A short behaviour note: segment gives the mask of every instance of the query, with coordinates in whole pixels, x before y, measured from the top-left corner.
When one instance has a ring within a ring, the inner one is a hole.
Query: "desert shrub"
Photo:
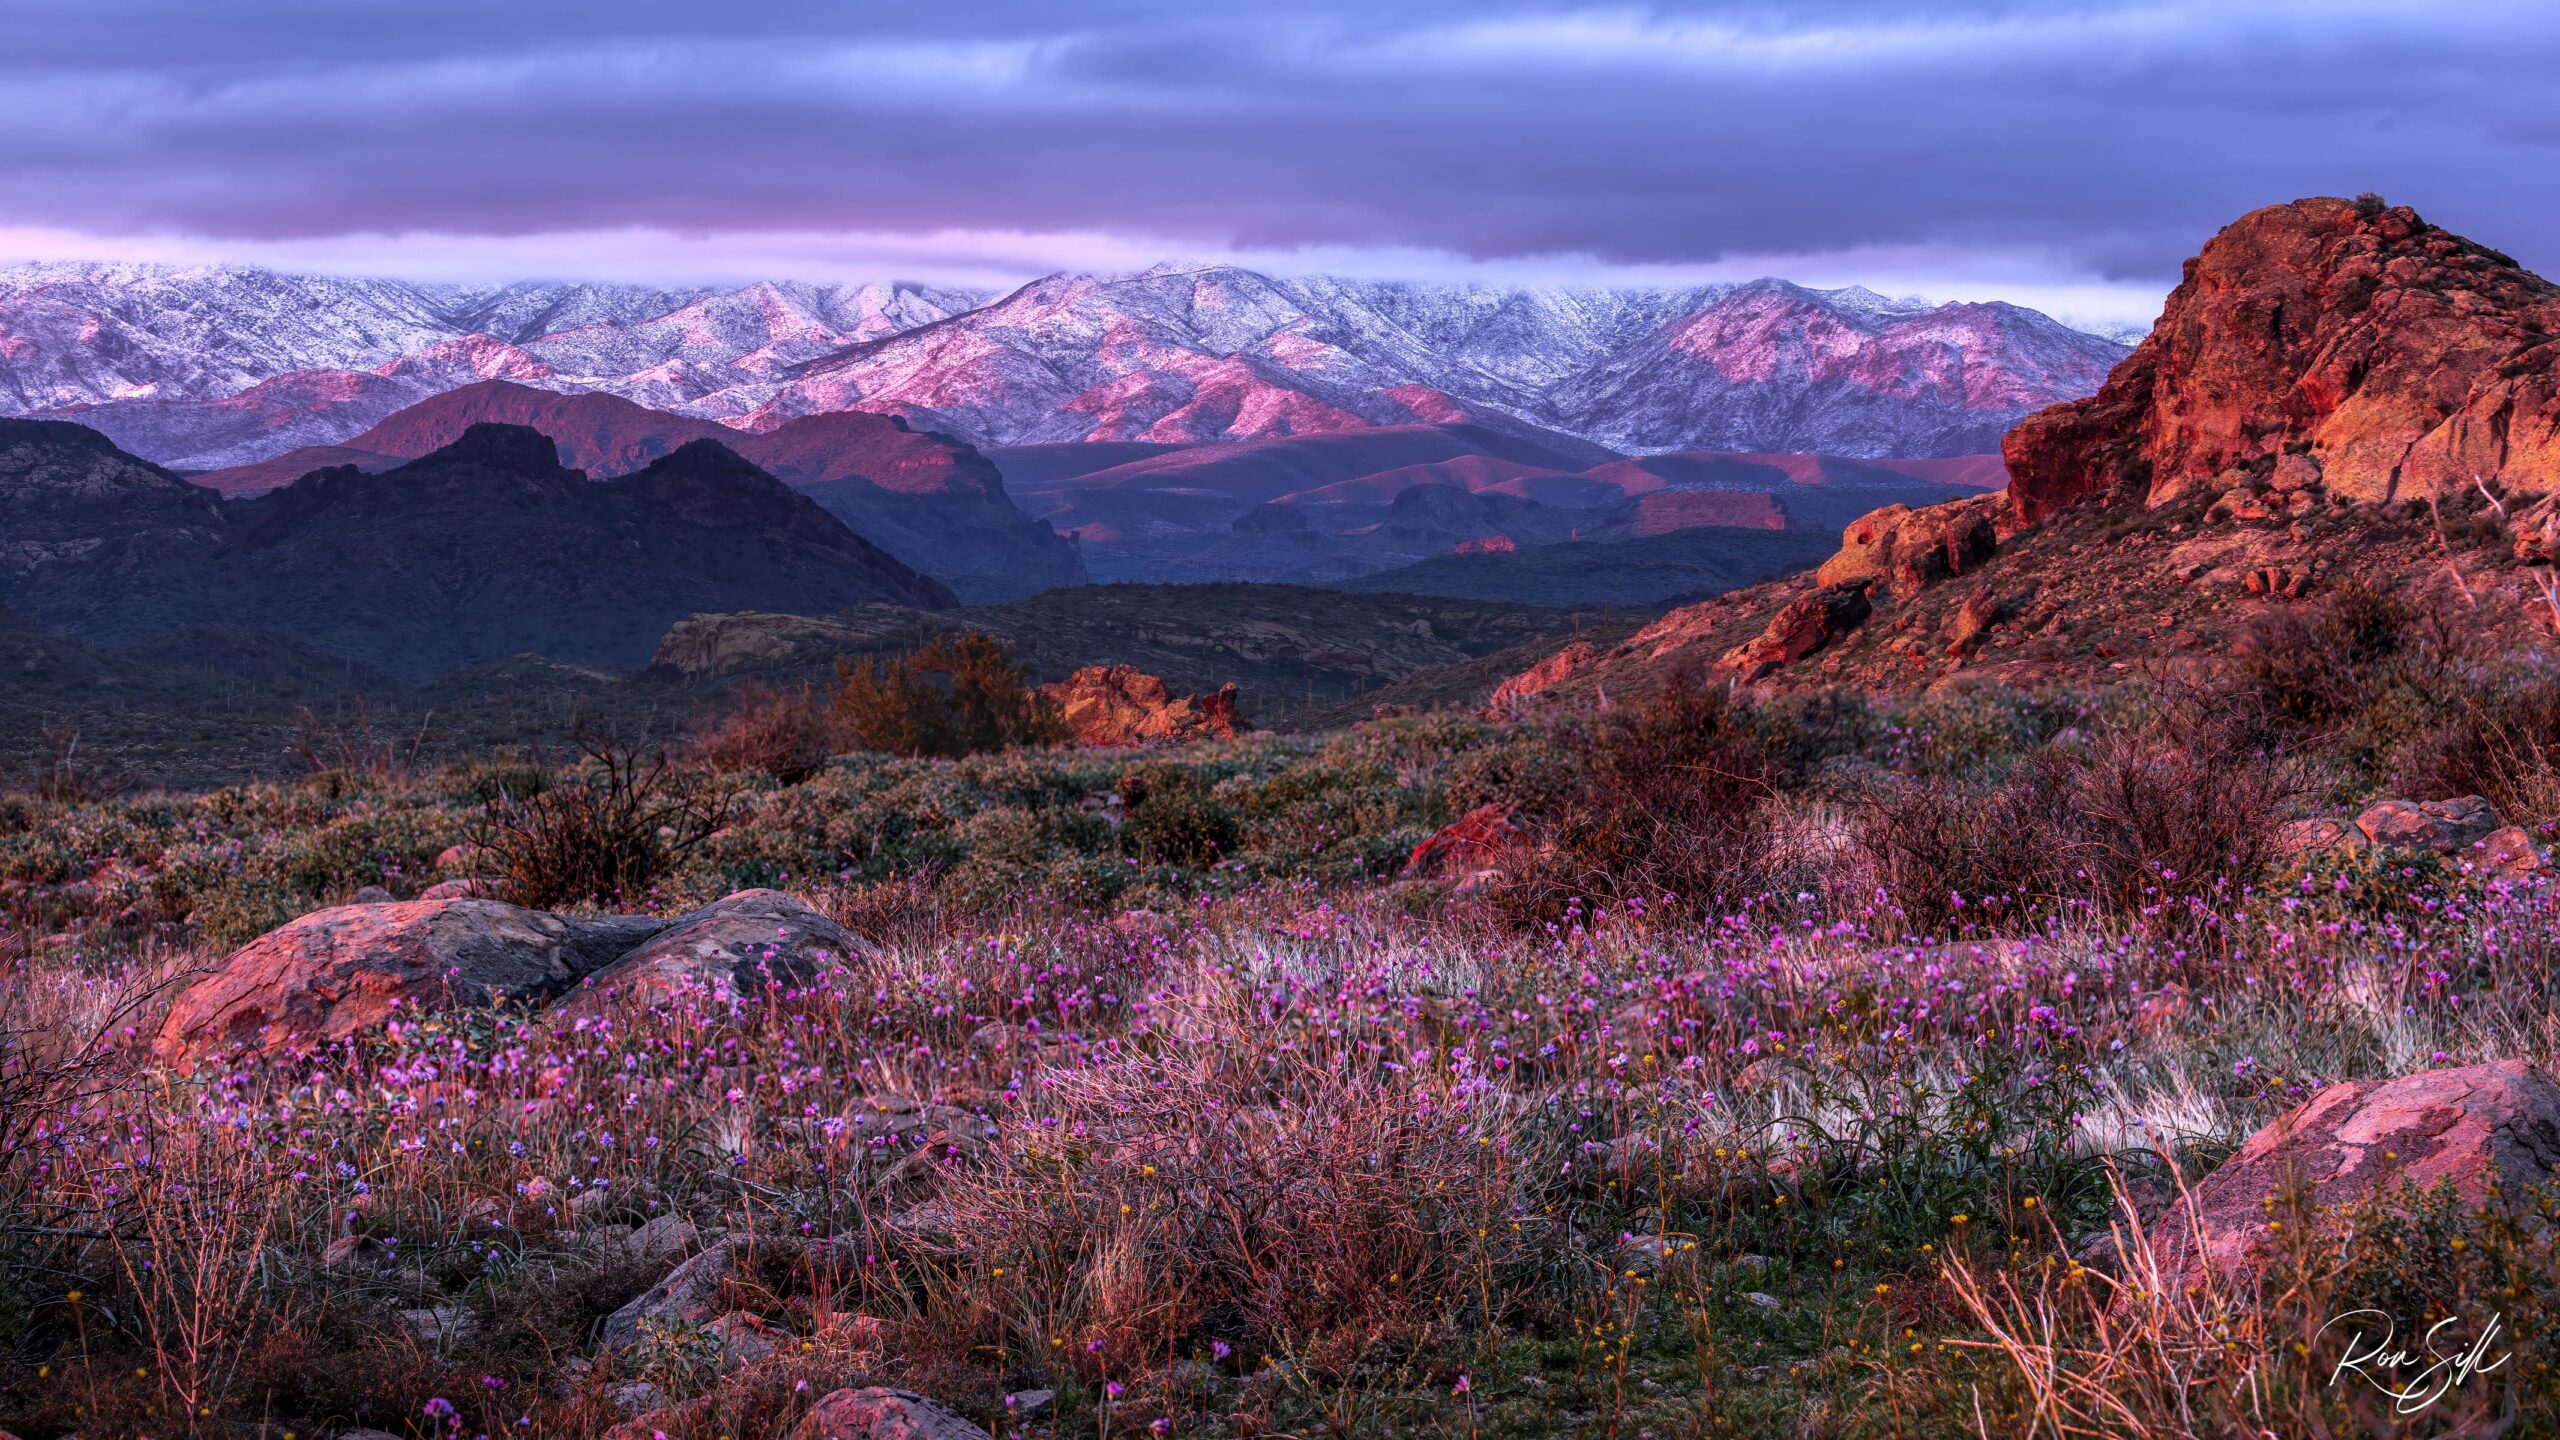
[[[785,785],[799,785],[825,765],[830,749],[826,716],[808,687],[783,692],[751,684],[732,697],[725,712],[698,731],[690,747],[690,759],[717,769],[765,775]]]
[[[2426,694],[2442,682],[2459,649],[2446,617],[2400,592],[2361,577],[2348,577],[2315,604],[2277,611],[2262,618],[2240,637],[2238,683],[2228,697],[2275,724],[2313,730],[2340,730],[2406,690]]]
[[[2207,695],[2176,694],[2146,721],[2110,727],[2091,740],[2045,746],[1998,775],[1968,784],[1900,776],[1879,780],[1852,798],[1850,828],[1877,884],[1916,933],[2004,924],[2021,913],[2069,903],[2165,915],[2161,902],[2213,895],[2254,878],[2275,859],[2277,831],[2302,783],[2299,768]]]
[[[548,766],[521,759],[477,758],[450,766],[434,780],[435,793],[448,802],[484,807],[504,794],[524,800],[548,787],[553,773]]]
[[[1208,868],[1236,848],[1239,832],[1235,814],[1212,796],[1196,774],[1171,764],[1152,763],[1130,770],[1119,787],[1125,808],[1120,840],[1127,851],[1147,863],[1197,869]]]
[[[116,764],[83,748],[81,733],[75,725],[45,725],[40,736],[41,753],[22,778],[26,790],[38,799],[61,805],[81,805],[106,800],[131,788],[131,777]]]
[[[961,756],[1025,745],[1055,744],[1067,737],[1053,707],[993,637],[974,631],[953,638],[939,639],[920,650],[886,660],[839,661],[837,681],[829,697],[826,721],[834,739],[845,747],[906,756]]]
[[[306,776],[369,777],[376,780],[405,780],[417,772],[431,734],[432,715],[422,720],[414,732],[376,734],[366,700],[359,695],[352,703],[351,712],[324,718],[307,706],[297,708],[296,733],[287,743],[287,752]]]
[[[2298,767],[2257,740],[2246,724],[2217,709],[2210,696],[2174,696],[2178,713],[2149,727],[2111,729],[2084,750],[2061,750],[2070,825],[2065,851],[2087,898],[2114,909],[2130,911],[2165,897],[2200,897],[2254,878],[2275,858],[2277,831],[2302,783]]]
[[[1592,721],[1578,738],[1559,742],[1578,753],[1552,808],[1524,818],[1536,844],[1519,849],[1504,866],[1493,895],[1497,908],[1516,919],[1552,919],[1576,901],[1677,905],[1700,910],[1749,895],[1766,875],[1773,830],[1770,800],[1784,776],[1783,743],[1721,685],[1676,684],[1651,701],[1628,705]]]
[[[2399,741],[2386,761],[2392,791],[2415,799],[2475,794],[2489,798],[2509,820],[2547,821],[2560,817],[2560,676],[2538,671],[2450,689],[2437,707],[2439,719]]]
[[[728,822],[735,799],[697,771],[676,768],[662,751],[652,756],[601,734],[584,741],[588,763],[528,798],[502,794],[480,810],[467,827],[467,839],[494,860],[505,900],[533,908],[633,899]]]
[[[945,1192],[952,1235],[968,1238],[933,1260],[948,1280],[936,1290],[972,1336],[1100,1378],[1126,1357],[1171,1353],[1216,1337],[1322,1369],[1345,1369],[1384,1348],[1411,1344],[1456,1315],[1482,1313],[1488,1286],[1527,1248],[1516,1214],[1520,1182],[1506,1153],[1477,1141],[1460,1111],[1416,1102],[1358,1066],[1298,1057],[1246,1068],[1207,1054],[1135,1058],[1052,1078],[1009,1137],[958,1170]],[[1065,1351],[1049,1345],[1060,1334],[1087,1342]],[[992,1266],[1004,1267],[1003,1283],[987,1283]]]
[[[2009,775],[1984,783],[1961,785],[1897,775],[1882,777],[1855,793],[1848,809],[1851,832],[1875,886],[1893,905],[1913,934],[1997,925],[2056,896],[2061,885],[2060,860],[2051,838],[2067,824],[2065,791],[2038,781],[2047,766],[2030,764],[2030,775]]]

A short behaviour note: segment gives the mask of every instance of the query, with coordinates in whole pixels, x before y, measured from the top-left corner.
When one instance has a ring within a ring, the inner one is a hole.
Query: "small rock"
[[[379,1259],[388,1249],[378,1240],[367,1234],[347,1234],[334,1239],[323,1251],[322,1263],[325,1267],[334,1269],[363,1267]]]
[[[464,1306],[449,1306],[409,1309],[398,1312],[399,1321],[424,1343],[431,1345],[462,1344],[473,1338],[481,1328],[478,1317]]]
[[[657,1285],[609,1315],[600,1328],[600,1343],[607,1351],[620,1351],[641,1340],[644,1322],[703,1322],[713,1315],[713,1305],[746,1242],[733,1236],[720,1241],[675,1268]]]
[[[1758,636],[1724,653],[1716,666],[1741,684],[1757,683],[1785,665],[1816,652],[1862,625],[1872,613],[1866,582],[1825,586],[1782,607]]]
[[[1455,880],[1461,889],[1473,888],[1492,878],[1506,857],[1524,847],[1525,835],[1513,822],[1514,807],[1506,803],[1491,803],[1474,808],[1418,844],[1407,858],[1403,873],[1408,878],[1439,878]]]
[[[715,1318],[705,1328],[706,1332],[717,1338],[721,1346],[723,1369],[733,1369],[752,1364],[773,1354],[779,1347],[779,1342],[760,1318],[745,1311],[733,1311]]]
[[[677,1214],[662,1214],[647,1221],[629,1233],[617,1237],[617,1246],[623,1255],[642,1260],[671,1259],[692,1249],[699,1237],[699,1231],[689,1219]]]
[[[1033,1420],[1053,1407],[1055,1391],[1048,1389],[1029,1389],[1008,1394],[1004,1399],[1009,1418],[1019,1421]]]
[[[2478,845],[2476,863],[2483,869],[2510,876],[2519,876],[2544,872],[2552,868],[2549,855],[2534,844],[2531,833],[2520,826],[2507,826],[2490,833]]]
[[[789,1440],[991,1440],[987,1431],[933,1401],[909,1392],[881,1387],[838,1390],[822,1398],[789,1434]]]
[[[795,898],[766,888],[738,892],[682,915],[593,975],[561,1005],[572,1015],[602,1014],[624,1004],[648,1004],[691,992],[735,999],[759,992],[768,985],[797,986],[812,982],[831,964],[842,964],[871,950],[867,943]]]
[[[2320,817],[2286,822],[2278,827],[2276,842],[2278,853],[2287,858],[2301,860],[2334,853],[2351,853],[2371,848],[2373,841],[2354,821],[2334,817]]]
[[[437,882],[421,891],[418,898],[422,900],[435,900],[477,898],[496,899],[504,882],[486,877],[463,877]]]
[[[1781,1307],[1781,1302],[1775,1297],[1762,1292],[1744,1292],[1743,1298],[1756,1308],[1776,1310]]]
[[[358,889],[350,899],[349,903],[359,905],[387,904],[395,902],[396,898],[389,890],[379,885],[367,885]]]
[[[627,1382],[614,1386],[609,1393],[609,1400],[616,1410],[625,1415],[636,1415],[658,1408],[666,1399],[659,1387],[653,1383],[644,1380]]]
[[[2356,825],[2377,846],[2423,849],[2440,853],[2466,849],[2504,826],[2490,801],[2477,795],[2423,802],[2387,800],[2371,806],[2358,816]]]

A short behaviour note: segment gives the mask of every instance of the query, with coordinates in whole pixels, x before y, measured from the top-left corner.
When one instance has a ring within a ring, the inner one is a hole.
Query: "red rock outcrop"
[[[1435,878],[1455,881],[1460,889],[1471,889],[1491,879],[1503,860],[1526,844],[1526,836],[1513,822],[1514,806],[1500,802],[1478,806],[1416,845],[1403,869],[1407,878]]]
[[[2189,262],[2156,327],[2093,398],[2050,407],[2023,420],[2002,444],[2018,518],[2031,523],[2081,501],[2145,500],[2155,504],[2267,472],[2284,456],[2298,455],[2294,479],[2316,475],[2331,496],[2355,502],[2449,493],[2485,480],[2517,494],[2560,490],[2560,289],[2498,253],[2427,224],[2408,208],[2321,198],[2262,208],[2225,227]]]
[[[1828,585],[1784,606],[1760,635],[1724,654],[1717,666],[1744,684],[1754,683],[1787,664],[1815,652],[1863,623],[1872,611],[1864,584]]]
[[[2522,1201],[2529,1186],[2548,1185],[2560,1176],[2560,1084],[2528,1061],[2505,1062],[2424,1072],[2388,1081],[2330,1085],[2256,1135],[2154,1224],[2150,1241],[2163,1285],[2173,1293],[2203,1281],[2207,1264],[2228,1283],[2249,1275],[2269,1234],[2270,1201],[2293,1184],[2307,1185],[2311,1203],[2326,1208],[2349,1206],[2407,1183],[2423,1191],[2447,1182],[2468,1205],[2486,1204],[2493,1186]]]
[[[1577,640],[1569,643],[1536,663],[1527,670],[1501,683],[1491,694],[1487,705],[1490,711],[1499,712],[1550,689],[1591,664],[1598,658],[1599,652],[1590,642]]]
[[[1162,679],[1124,664],[1083,667],[1065,681],[1042,688],[1057,707],[1077,742],[1097,746],[1129,746],[1229,738],[1252,727],[1237,715],[1237,688],[1231,682],[1212,694],[1175,697]]]
[[[1854,521],[1843,532],[1842,549],[1818,568],[1815,578],[1824,585],[1843,585],[1874,580],[1895,598],[1905,598],[1938,581],[1973,570],[1997,549],[1994,516],[2007,502],[1997,495],[1969,498],[1918,508],[1900,504],[1883,507]]]

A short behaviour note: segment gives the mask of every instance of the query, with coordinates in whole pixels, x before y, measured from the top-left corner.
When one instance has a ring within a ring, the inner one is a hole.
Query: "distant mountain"
[[[815,415],[761,434],[740,432],[708,420],[660,412],[602,393],[571,394],[488,380],[446,392],[396,412],[344,443],[296,450],[260,463],[200,474],[196,482],[230,494],[250,494],[282,486],[316,469],[340,464],[379,473],[456,441],[472,424],[499,423],[535,428],[558,445],[563,463],[599,478],[631,473],[693,441],[717,441],[803,493],[911,568],[944,578],[975,600],[1002,600],[1086,578],[1076,545],[1015,508],[996,467],[965,442],[910,430],[902,420],[861,411]]]
[[[1778,282],[1629,291],[1277,278],[1230,266],[1168,265],[1127,277],[1051,276],[997,298],[931,287],[757,284],[726,292],[569,284],[465,287],[280,275],[230,268],[46,265],[0,270],[0,413],[58,414],[102,430],[151,460],[183,469],[226,469],[349,439],[417,399],[484,379],[619,396],[654,409],[764,432],[810,415],[864,409],[983,446],[1276,439],[1426,423],[1575,437],[1623,451],[1796,450],[1867,457],[1978,453],[2024,412],[2089,393],[2126,347],[2009,305],[1930,306],[1852,288],[1820,292]]]
[[[938,608],[956,603],[949,588],[918,575],[803,496],[714,442],[694,439],[622,478],[595,482],[561,464],[552,441],[527,427],[475,424],[451,444],[379,476],[340,466],[254,499],[226,501],[126,455],[98,434],[66,423],[0,421],[0,556],[7,556],[7,608],[87,644],[129,645],[212,624],[281,631],[319,653],[355,659],[397,679],[416,680],[530,651],[562,660],[629,666],[644,663],[670,625],[694,612],[744,610],[819,613],[872,602]]]
[[[1589,292],[1277,279],[1228,266],[1162,267],[1125,278],[1051,276],[972,312],[863,344],[805,367],[741,422],[755,428],[822,411],[862,407],[997,446],[1082,441],[1193,442],[1291,437],[1424,422],[1499,426],[1515,420],[1626,450],[1803,450],[1857,456],[1965,454],[1991,449],[2008,425],[2041,405],[2091,393],[2126,347],[2010,305],[1921,306],[1854,289],[1821,293],[1777,281],[1649,292]]]
[[[415,400],[480,379],[505,378],[568,391],[598,391],[707,416],[742,414],[797,364],[960,312],[984,298],[979,292],[926,286],[754,284],[730,291],[567,282],[469,286],[284,274],[244,267],[50,263],[0,268],[0,414],[63,413],[166,465],[195,470],[251,463],[299,446],[342,441]]]
[[[1958,455],[1994,451],[2012,423],[2048,403],[2093,393],[2126,350],[2026,309],[2004,304],[1949,305],[1916,312],[1844,307],[1829,297],[1781,282],[1761,281],[1732,290],[1549,392],[1542,413],[1548,422],[1626,450],[1676,448],[1819,452],[1857,457]]]

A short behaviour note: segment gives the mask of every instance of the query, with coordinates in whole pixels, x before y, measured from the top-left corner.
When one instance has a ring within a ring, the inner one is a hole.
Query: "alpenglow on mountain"
[[[2126,347],[2017,306],[1892,300],[1857,288],[1821,292],[1774,280],[1653,291],[1451,285],[1269,276],[1225,265],[1165,265],[1129,277],[1051,276],[1002,295],[920,285],[753,284],[726,290],[560,282],[473,286],[283,274],[248,268],[47,263],[0,269],[0,414],[77,419],[152,461],[187,471],[236,466],[350,438],[415,401],[484,379],[613,396],[759,433],[808,415],[859,408],[985,446],[1094,440],[1191,443],[1329,433],[1383,424],[1468,423],[1559,432],[1629,453],[1698,449],[1819,452],[1861,457],[1978,454],[2026,412],[2093,392]]]

